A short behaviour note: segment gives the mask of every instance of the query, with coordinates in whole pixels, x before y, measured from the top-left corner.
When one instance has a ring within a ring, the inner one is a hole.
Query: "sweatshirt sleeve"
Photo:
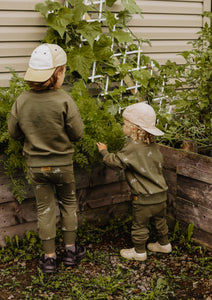
[[[16,140],[23,140],[24,138],[24,134],[21,129],[19,125],[17,114],[17,111],[16,106],[17,102],[15,102],[12,107],[11,112],[9,116],[8,123],[8,130],[10,137]]]
[[[127,166],[124,161],[123,156],[123,150],[122,150],[116,154],[112,153],[110,153],[106,150],[104,150],[100,151],[100,153],[103,157],[103,161],[108,167],[122,169],[126,169],[127,167]]]
[[[66,120],[65,128],[70,140],[74,142],[75,141],[79,141],[83,136],[83,131],[84,127],[82,119],[79,111],[77,106],[72,98],[70,98],[70,100],[68,103],[67,113]]]

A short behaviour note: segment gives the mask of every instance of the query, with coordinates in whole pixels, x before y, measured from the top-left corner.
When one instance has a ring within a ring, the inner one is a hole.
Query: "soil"
[[[70,272],[75,272],[75,276],[79,276],[83,274],[87,276],[88,280],[97,277],[101,274],[103,276],[111,275],[109,269],[120,267],[124,275],[129,269],[134,272],[132,277],[131,275],[127,281],[135,287],[131,291],[128,298],[111,294],[109,300],[142,299],[136,295],[142,292],[147,292],[151,290],[152,279],[165,278],[168,276],[170,285],[172,292],[168,298],[156,297],[147,299],[199,300],[203,299],[208,300],[212,300],[212,282],[209,265],[211,261],[203,262],[201,266],[199,256],[204,257],[200,252],[193,251],[191,254],[181,248],[181,254],[179,255],[176,249],[180,249],[177,243],[173,244],[173,249],[175,249],[172,254],[164,254],[148,252],[148,258],[145,262],[129,261],[122,259],[119,254],[119,251],[123,246],[126,247],[126,241],[122,239],[115,241],[109,241],[99,244],[94,243],[85,245],[89,253],[96,253],[101,252],[105,253],[107,264],[96,261],[85,259],[80,262],[80,267],[68,268]],[[38,256],[29,262],[19,261],[15,259],[6,263],[0,262],[0,269],[1,274],[0,285],[1,292],[0,295],[0,300],[14,300],[29,299],[24,297],[22,293],[25,289],[31,285],[33,276],[38,276]],[[62,248],[57,248],[59,261],[62,257]],[[60,293],[59,299],[73,299],[65,297],[65,291]],[[52,298],[44,297],[42,294],[35,299],[55,299],[53,295]],[[205,253],[207,258],[211,258],[211,253],[208,249]],[[63,270],[59,264],[58,271],[58,275],[62,274]],[[17,282],[16,286],[11,287],[11,282]],[[97,299],[95,298],[82,298],[85,299]],[[129,242],[127,246],[131,246]],[[52,275],[48,275],[50,279]]]

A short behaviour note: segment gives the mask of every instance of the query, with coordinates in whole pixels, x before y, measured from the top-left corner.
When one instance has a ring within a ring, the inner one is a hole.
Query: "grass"
[[[127,261],[118,254],[122,247],[131,247],[130,234],[131,218],[123,220],[111,220],[107,225],[83,223],[78,232],[78,237],[88,250],[86,256],[77,267],[65,267],[62,262],[63,251],[61,231],[57,230],[57,251],[59,264],[57,274],[44,274],[38,267],[38,260],[42,252],[42,245],[36,233],[28,231],[24,239],[19,239],[16,235],[13,240],[6,238],[7,246],[0,249],[0,299],[7,299],[18,300],[25,299],[84,300],[88,299],[123,300],[140,299],[144,300],[157,299],[187,299],[206,299],[211,296],[211,289],[212,259],[210,250],[195,244],[192,240],[193,225],[189,225],[187,232],[182,231],[178,223],[169,235],[174,249],[171,255],[148,252],[148,258],[146,262]]]

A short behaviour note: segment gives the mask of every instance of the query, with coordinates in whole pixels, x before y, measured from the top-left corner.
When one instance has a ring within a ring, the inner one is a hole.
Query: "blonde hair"
[[[58,78],[58,74],[63,72],[65,65],[61,65],[63,66],[58,66],[55,70],[52,76],[44,82],[40,82],[28,81],[27,82],[30,88],[37,91],[46,90],[53,88],[55,88],[54,87],[56,83]]]
[[[153,135],[148,132],[144,130],[140,127],[136,125],[125,119],[125,126],[129,129],[130,133],[130,138],[135,141],[143,141],[143,143],[148,144],[154,143],[155,141],[154,135]]]

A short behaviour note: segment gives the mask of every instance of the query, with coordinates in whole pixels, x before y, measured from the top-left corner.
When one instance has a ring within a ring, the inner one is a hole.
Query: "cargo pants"
[[[32,184],[36,199],[39,236],[43,242],[44,249],[45,253],[51,253],[55,252],[56,223],[57,208],[55,196],[56,195],[60,212],[61,222],[61,227],[64,234],[64,241],[66,245],[75,243],[76,233],[78,223],[76,211],[77,207],[75,191],[75,183],[73,165],[67,165],[69,166],[46,167],[28,167],[28,174]]]
[[[132,241],[135,247],[135,251],[139,253],[144,253],[146,250],[146,242],[149,237],[149,232],[148,225],[151,218],[156,229],[157,233],[157,240],[161,245],[165,245],[169,243],[168,238],[168,228],[166,220],[166,201],[156,204],[146,205],[140,204],[133,200],[132,203],[132,226],[131,231]]]

